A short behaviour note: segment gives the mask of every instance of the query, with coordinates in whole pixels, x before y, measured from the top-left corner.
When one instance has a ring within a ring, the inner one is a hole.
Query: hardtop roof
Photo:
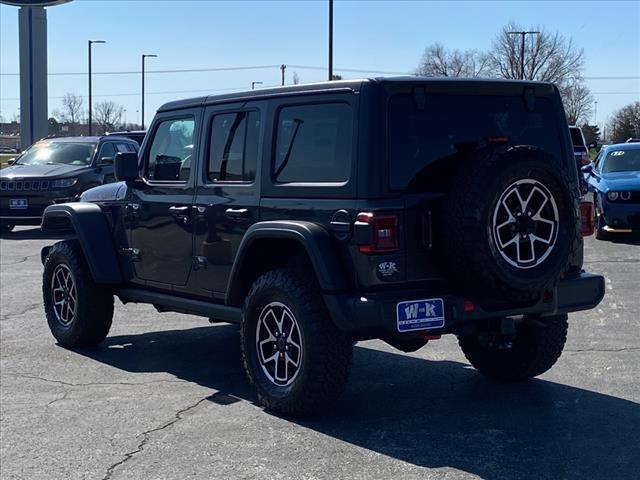
[[[348,91],[359,92],[363,85],[367,83],[398,85],[403,83],[432,85],[471,84],[480,84],[500,86],[510,85],[525,86],[552,86],[549,82],[527,81],[504,79],[441,77],[400,76],[402,77],[385,77],[330,81],[316,83],[293,85],[244,91],[218,95],[208,95],[173,101],[166,103],[159,108],[157,112],[169,111],[178,109],[193,108],[209,104],[236,101],[247,101],[247,100],[314,92]]]

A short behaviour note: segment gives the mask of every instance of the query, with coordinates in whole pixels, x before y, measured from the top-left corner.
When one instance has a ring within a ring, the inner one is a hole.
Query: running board
[[[162,293],[140,289],[132,288],[114,289],[114,292],[123,303],[141,303],[152,304],[160,311],[168,311],[188,314],[212,318],[219,321],[234,323],[240,323],[241,319],[241,310],[240,308],[198,300]]]

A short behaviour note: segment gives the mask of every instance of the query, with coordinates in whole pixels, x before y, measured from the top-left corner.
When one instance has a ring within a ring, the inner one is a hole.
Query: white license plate
[[[10,199],[9,204],[9,208],[12,209],[19,210],[23,210],[28,208],[28,199]]]
[[[442,298],[432,298],[428,299],[400,302],[396,305],[397,321],[397,330],[400,332],[406,332],[420,330],[438,329],[445,326],[444,302]]]

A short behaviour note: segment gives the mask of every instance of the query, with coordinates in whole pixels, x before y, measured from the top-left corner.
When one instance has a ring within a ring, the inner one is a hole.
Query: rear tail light
[[[594,206],[593,202],[588,202],[584,201],[580,203],[579,212],[580,210],[581,231],[581,235],[584,237],[592,235],[594,232],[595,225],[594,224]]]
[[[357,224],[368,227],[369,231],[366,236],[366,241],[359,244],[359,251],[366,254],[385,253],[396,251],[399,249],[399,242],[398,219],[397,215],[380,214],[367,212],[362,212],[357,215]]]
[[[590,163],[590,161],[588,153],[584,152],[586,153],[582,153],[581,160],[581,164],[584,165],[585,165]]]

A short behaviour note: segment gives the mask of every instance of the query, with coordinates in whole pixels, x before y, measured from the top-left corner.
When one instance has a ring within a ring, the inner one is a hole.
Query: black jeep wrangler
[[[95,345],[106,337],[112,321],[115,295],[123,302],[152,303],[159,312],[181,312],[239,324],[244,367],[262,405],[279,412],[304,415],[332,404],[347,381],[354,341],[379,338],[404,351],[413,351],[444,334],[455,334],[470,363],[487,377],[507,381],[521,380],[545,373],[559,358],[567,335],[567,313],[596,307],[604,295],[604,277],[583,272],[582,229],[593,220],[589,212],[581,212],[577,175],[570,136],[558,91],[552,84],[529,82],[407,78],[339,81],[169,102],[158,111],[139,154],[119,153],[114,163],[118,183],[92,188],[78,202],[49,206],[41,223],[44,232],[67,233],[69,238],[43,250],[43,294],[48,324],[62,347]]]

